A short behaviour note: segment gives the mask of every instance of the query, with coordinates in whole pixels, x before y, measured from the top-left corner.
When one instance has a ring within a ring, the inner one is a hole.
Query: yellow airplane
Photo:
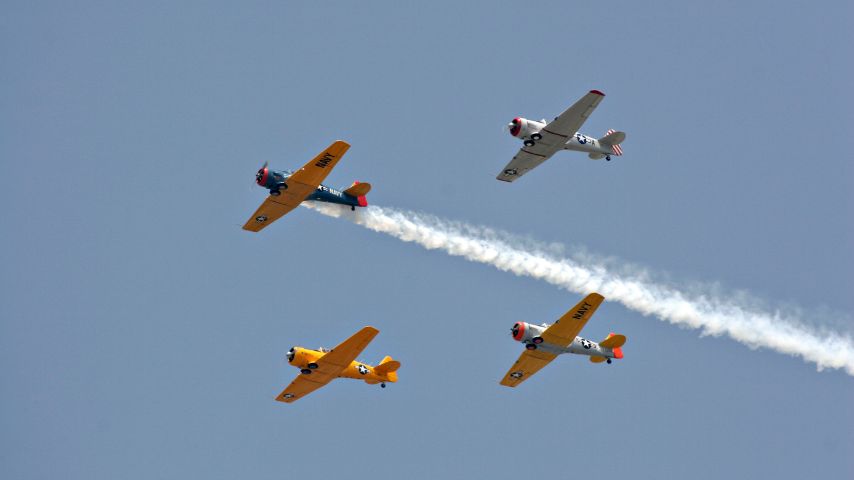
[[[379,332],[375,327],[366,326],[336,347],[330,350],[322,348],[314,350],[293,346],[287,354],[289,364],[300,369],[301,374],[283,391],[276,397],[277,401],[291,403],[326,385],[333,380],[340,377],[362,380],[369,384],[379,384],[385,389],[385,382],[397,382],[397,371],[401,364],[388,355],[376,366],[371,366],[354,360],[366,347]]]
[[[598,343],[577,336],[605,298],[597,293],[591,293],[553,324],[540,326],[518,321],[511,330],[514,339],[525,344],[525,350],[500,382],[504,386],[515,387],[563,353],[570,353],[588,355],[592,363],[612,362],[612,358],[623,359],[622,345],[626,342],[626,336],[612,333],[604,340]]]

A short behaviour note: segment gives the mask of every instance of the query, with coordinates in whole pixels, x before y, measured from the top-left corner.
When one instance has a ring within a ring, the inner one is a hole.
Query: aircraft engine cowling
[[[510,331],[515,341],[526,343],[532,342],[534,338],[538,338],[545,331],[546,327],[531,324],[524,322],[516,322]]]
[[[268,183],[271,179],[269,168],[265,164],[256,174],[256,183],[260,186],[265,187],[269,187]]]
[[[530,120],[520,117],[516,117],[506,126],[512,136],[522,139],[526,139],[537,133],[545,127],[545,123]]]
[[[296,355],[296,347],[293,347],[287,352],[286,357],[289,363],[293,363],[294,359]]]
[[[269,169],[266,163],[256,172],[256,183],[260,186],[272,190],[283,190],[287,189],[287,185],[285,182],[286,176],[281,172]]]

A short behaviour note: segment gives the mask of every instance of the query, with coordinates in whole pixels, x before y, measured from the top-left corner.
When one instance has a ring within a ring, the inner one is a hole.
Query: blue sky
[[[682,329],[606,301],[583,334],[594,339],[616,330],[627,335],[626,358],[608,367],[564,356],[514,391],[497,384],[521,349],[508,335],[514,321],[553,322],[581,295],[400,241],[303,208],[255,236],[239,228],[265,196],[252,180],[261,162],[281,169],[297,167],[338,137],[353,146],[326,183],[339,188],[359,179],[375,185],[368,201],[482,225],[647,267],[676,284],[713,283],[723,292],[748,292],[774,310],[801,310],[803,322],[851,335],[854,166],[846,143],[852,129],[851,5],[842,2],[821,8],[793,2],[674,2],[651,7],[630,2],[480,3],[240,3],[6,2],[0,9],[0,151],[3,219],[0,279],[0,475],[4,478],[275,478],[304,475],[392,478],[478,477],[509,478],[538,474],[717,478],[851,476],[853,379],[842,371],[820,371],[799,359]],[[493,180],[519,146],[501,127],[514,117],[550,118],[593,87],[608,95],[582,130],[598,137],[610,127],[628,132],[624,156],[607,164],[564,153],[512,185]],[[367,323],[382,331],[361,358],[372,363],[389,354],[401,360],[400,382],[385,390],[342,380],[291,406],[272,399],[297,373],[283,358],[290,346],[332,346]]]

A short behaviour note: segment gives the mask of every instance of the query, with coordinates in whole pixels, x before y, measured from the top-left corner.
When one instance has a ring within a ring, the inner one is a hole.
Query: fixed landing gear
[[[351,211],[355,211],[355,206],[351,206]]]
[[[270,193],[271,196],[277,197],[281,195],[281,192],[278,190],[271,190]]]
[[[543,342],[543,338],[538,336],[536,338],[535,336],[532,340],[533,343],[538,345],[542,343]]]
[[[536,143],[532,140],[524,140],[523,144],[528,147],[530,147],[534,145]]]
[[[537,345],[533,344],[526,344],[525,348],[528,350],[535,350],[538,348]]]
[[[607,364],[611,364],[612,362],[613,361],[609,358],[606,360]]]
[[[538,140],[542,139],[542,138],[541,134],[537,133],[531,135],[531,139],[535,140],[539,141]]]
[[[610,155],[608,155],[605,157],[606,161],[611,161],[611,159]]]
[[[381,388],[386,388],[386,384],[384,383],[382,383],[380,384]]]
[[[308,375],[312,373],[312,370],[307,368],[304,368],[300,370],[301,374]]]
[[[309,363],[308,363],[307,367],[310,369],[316,369],[318,368],[318,364],[313,362]]]

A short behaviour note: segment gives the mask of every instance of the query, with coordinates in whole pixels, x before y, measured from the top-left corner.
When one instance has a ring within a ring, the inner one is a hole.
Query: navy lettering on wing
[[[576,311],[572,318],[579,320],[583,317],[586,312],[588,311],[591,304],[584,302],[582,306]]]
[[[327,152],[315,163],[315,166],[320,168],[324,168],[334,159],[333,155]]]

